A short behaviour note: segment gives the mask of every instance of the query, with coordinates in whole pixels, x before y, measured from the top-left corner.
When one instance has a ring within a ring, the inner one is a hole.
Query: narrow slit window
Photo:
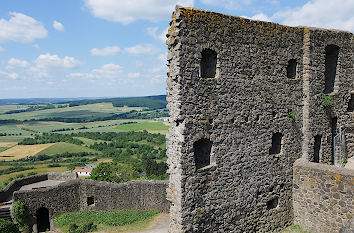
[[[275,133],[274,135],[273,133],[272,142],[272,146],[269,151],[269,153],[270,155],[275,154],[279,154],[281,150],[281,140],[283,135],[280,133]]]
[[[214,51],[210,49],[206,49],[202,51],[202,57],[200,67],[200,73],[201,77],[208,78],[214,78],[216,73],[217,55],[218,54]]]
[[[193,144],[194,150],[194,154],[195,164],[197,169],[210,165],[210,157],[212,145],[212,142],[208,139],[200,139]]]
[[[320,135],[316,135],[314,138],[314,152],[313,161],[311,162],[319,163],[320,152],[321,146],[321,140],[322,136]]]
[[[334,139],[337,133],[337,121],[338,121],[337,117],[333,117],[335,118],[332,118],[331,125],[331,132],[332,130],[331,134],[332,152],[332,164],[334,164],[334,158],[335,154],[334,156],[335,151],[334,144]]]
[[[335,80],[337,63],[338,59],[339,51],[339,47],[336,45],[328,45],[325,49],[326,56],[325,59],[325,85],[324,94],[328,94],[333,92],[334,90],[334,84]]]
[[[290,59],[292,60],[289,60],[287,68],[287,78],[295,78],[296,76],[296,71],[297,63],[295,59]]]
[[[347,111],[349,112],[353,112],[354,110],[354,94],[351,94],[351,97],[348,104],[348,108]]]

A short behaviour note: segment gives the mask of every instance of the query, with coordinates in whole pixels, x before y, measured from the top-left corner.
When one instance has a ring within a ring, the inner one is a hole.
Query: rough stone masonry
[[[353,106],[354,96],[353,66],[354,62],[353,36],[350,32],[303,27],[293,27],[267,22],[258,21],[202,10],[177,6],[172,18],[167,36],[168,58],[167,100],[171,118],[171,127],[167,136],[167,148],[170,178],[168,193],[168,198],[171,202],[170,214],[171,218],[170,232],[275,232],[293,223],[293,163],[301,157],[315,163],[331,164],[335,162],[333,140],[340,128],[346,130],[347,156],[354,156],[354,123]]]

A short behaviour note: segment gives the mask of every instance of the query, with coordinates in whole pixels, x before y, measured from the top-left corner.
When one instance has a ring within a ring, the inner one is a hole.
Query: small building
[[[91,173],[93,169],[74,169],[73,172],[76,172],[78,176],[90,176]]]
[[[81,169],[93,169],[97,167],[97,165],[90,164],[88,165],[87,165]]]

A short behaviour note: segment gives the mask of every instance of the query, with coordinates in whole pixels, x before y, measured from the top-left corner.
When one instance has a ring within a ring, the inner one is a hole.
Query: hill
[[[157,109],[166,108],[167,103],[166,99],[166,95],[156,95],[156,96],[134,97],[120,97],[116,98],[98,99],[89,99],[74,101],[62,102],[62,104],[69,104],[69,106],[76,106],[92,104],[99,103],[111,102],[112,103],[114,107],[122,107],[126,106],[131,107],[145,107],[151,109]]]

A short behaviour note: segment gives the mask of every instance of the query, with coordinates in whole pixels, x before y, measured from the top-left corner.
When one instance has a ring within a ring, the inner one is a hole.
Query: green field
[[[4,151],[8,149],[8,147],[0,147],[0,152]]]
[[[155,132],[166,133],[169,127],[162,122],[155,122],[149,121],[147,122],[141,122],[129,124],[124,124],[118,125],[118,126],[114,128],[121,131],[141,131],[145,130],[149,132]]]
[[[97,151],[91,149],[86,147],[73,144],[64,142],[58,142],[60,143],[56,143],[52,146],[48,148],[43,150],[36,155],[41,155],[45,154],[48,155],[52,155],[69,152],[76,153],[80,152],[97,153]]]
[[[82,118],[89,119],[103,117],[107,117],[112,115],[130,111],[135,110],[139,111],[145,108],[140,107],[113,107],[112,103],[96,103],[98,104],[93,104],[62,108],[47,109],[43,110],[28,112],[17,113],[11,114],[4,114],[0,115],[0,120],[9,119],[23,120],[34,119],[41,119],[54,117],[73,118]],[[4,108],[5,110],[5,106],[1,106]]]
[[[110,211],[100,211],[96,212],[92,211],[81,211],[62,214],[55,217],[55,226],[65,232],[68,232],[69,226],[73,224],[79,225],[86,224],[92,222],[98,226],[98,231],[103,232],[122,232],[125,230],[132,230],[136,231],[147,227],[148,225],[159,212],[151,210],[114,210]]]
[[[9,136],[30,136],[31,132],[26,131],[22,129],[21,125],[15,124],[2,124],[4,125],[0,125],[0,133],[5,133]],[[0,136],[0,140],[1,138],[3,136]]]
[[[2,114],[8,111],[16,110],[20,110],[27,109],[28,107],[28,105],[0,105],[0,114]]]

